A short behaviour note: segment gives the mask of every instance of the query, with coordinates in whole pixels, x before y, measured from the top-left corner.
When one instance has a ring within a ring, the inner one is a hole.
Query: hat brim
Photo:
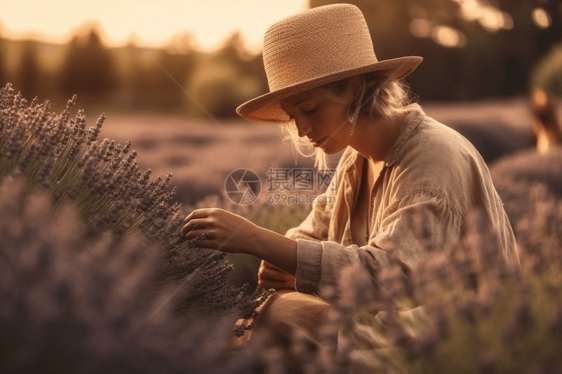
[[[257,97],[242,104],[236,109],[236,113],[244,119],[255,122],[272,123],[287,123],[290,119],[286,112],[280,107],[280,100],[322,85],[366,73],[378,71],[395,79],[401,79],[412,73],[423,60],[421,56],[407,56],[397,58],[384,60],[358,68],[348,70],[316,78],[277,90]]]

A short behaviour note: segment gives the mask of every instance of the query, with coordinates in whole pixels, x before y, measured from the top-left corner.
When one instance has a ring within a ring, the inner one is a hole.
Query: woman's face
[[[282,109],[292,118],[294,118],[300,138],[306,136],[313,144],[313,146],[322,148],[326,154],[334,154],[339,152],[349,145],[350,136],[348,134],[350,124],[347,120],[348,101],[319,89],[314,89],[300,93],[284,99],[280,101]]]

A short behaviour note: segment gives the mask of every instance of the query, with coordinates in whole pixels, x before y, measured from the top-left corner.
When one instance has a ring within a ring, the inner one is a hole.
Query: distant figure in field
[[[534,148],[526,150],[504,157],[491,165],[490,170],[495,185],[503,201],[511,222],[515,225],[533,209],[529,191],[533,185],[540,184],[544,186],[547,192],[557,199],[562,199],[562,134],[556,109],[556,101],[552,95],[541,89],[536,88],[531,90],[530,96],[532,115],[531,119],[533,131],[536,137],[536,144]]]
[[[536,139],[536,146],[538,153],[544,154],[557,149],[562,145],[562,136],[555,104],[555,98],[547,92],[538,88],[531,90],[531,105],[533,113],[532,124]]]

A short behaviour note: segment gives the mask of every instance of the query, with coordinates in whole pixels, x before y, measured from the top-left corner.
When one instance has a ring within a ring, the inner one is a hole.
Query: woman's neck
[[[388,153],[398,138],[403,120],[406,115],[402,115],[396,118],[388,120],[371,121],[363,116],[359,117],[352,136],[350,140],[350,146],[370,161],[372,165],[384,161]]]

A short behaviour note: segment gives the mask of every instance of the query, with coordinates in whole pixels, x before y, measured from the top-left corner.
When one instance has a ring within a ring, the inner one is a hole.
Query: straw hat
[[[424,59],[418,56],[410,56],[377,61],[368,27],[361,11],[356,6],[349,4],[334,4],[311,9],[285,19],[269,27],[264,37],[263,58],[270,92],[253,99],[239,106],[236,110],[237,114],[248,120],[259,122],[278,123],[289,122],[289,117],[280,106],[280,100],[298,93],[335,81],[370,72],[379,71],[396,79],[403,78],[412,72]]]

